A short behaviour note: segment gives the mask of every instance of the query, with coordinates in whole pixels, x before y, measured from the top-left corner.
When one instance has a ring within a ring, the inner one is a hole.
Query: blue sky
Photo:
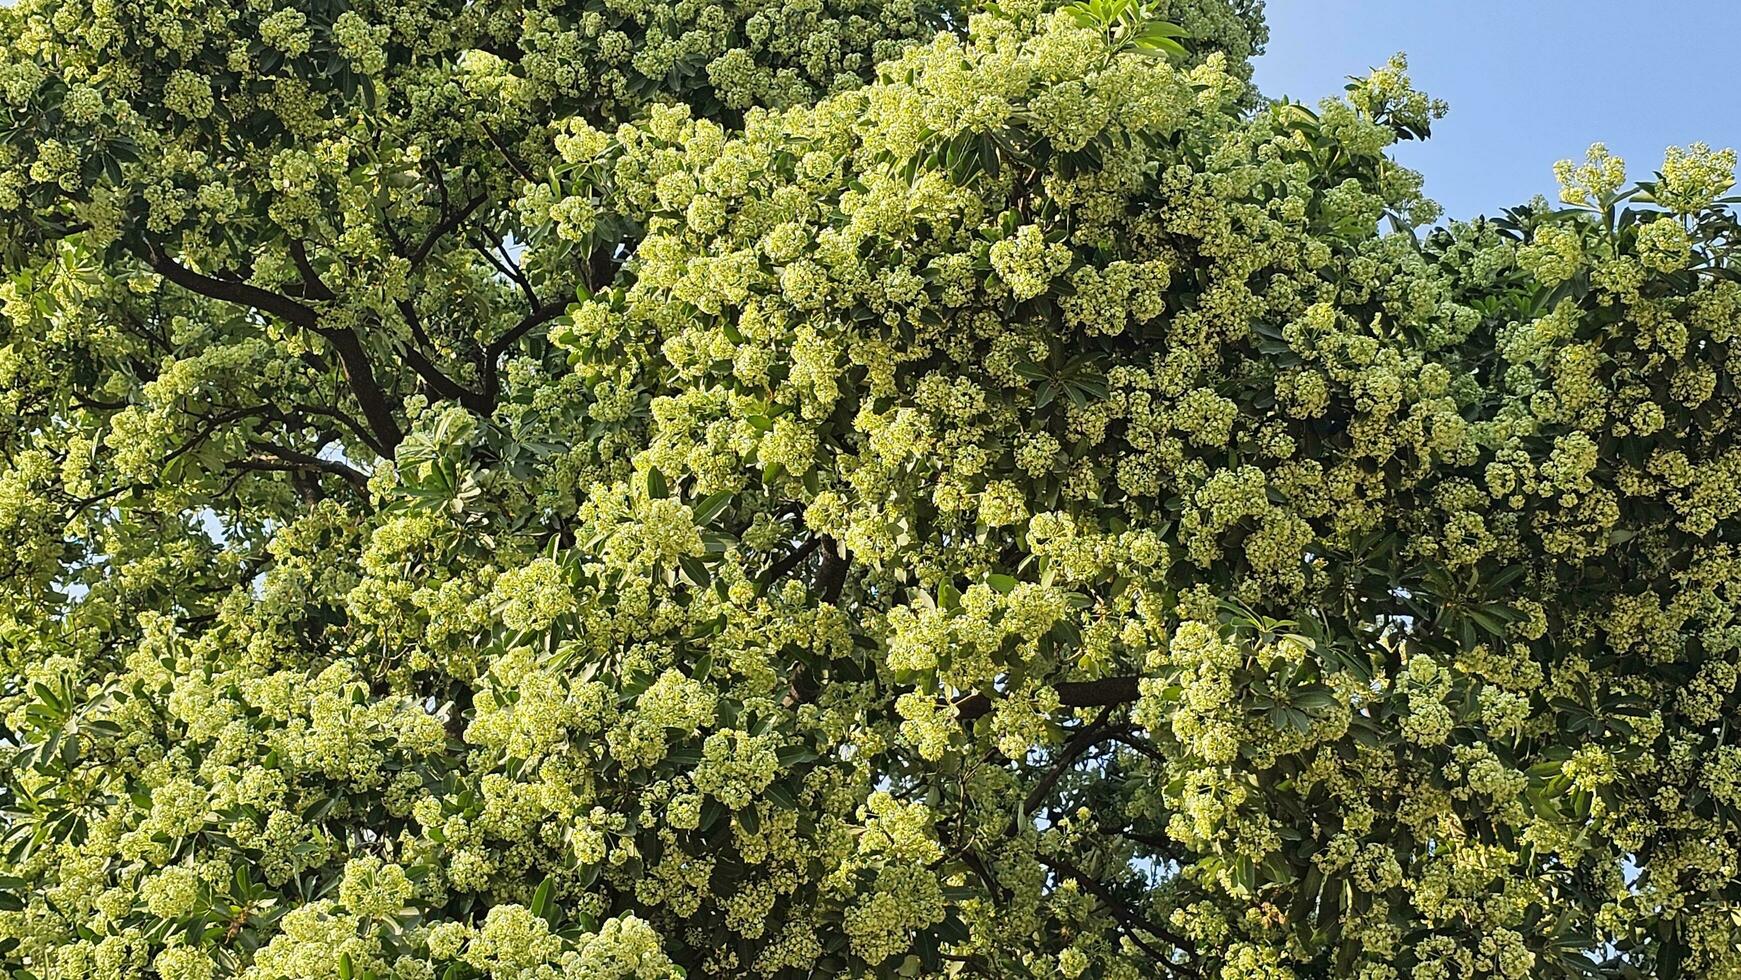
[[[1265,94],[1311,103],[1341,91],[1347,75],[1363,73],[1398,51],[1406,51],[1417,87],[1450,103],[1450,111],[1426,144],[1403,144],[1397,156],[1427,176],[1426,190],[1455,218],[1495,212],[1541,193],[1553,197],[1552,163],[1561,158],[1581,159],[1589,143],[1600,140],[1626,159],[1632,178],[1650,178],[1668,145],[1703,140],[1714,147],[1741,146],[1741,77],[1735,66],[1736,39],[1741,38],[1741,0],[1268,0],[1273,39],[1257,65],[1257,82]]]

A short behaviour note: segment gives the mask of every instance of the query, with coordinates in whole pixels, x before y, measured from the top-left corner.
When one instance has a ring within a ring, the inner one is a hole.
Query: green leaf
[[[694,523],[699,527],[706,527],[712,524],[727,508],[735,498],[735,494],[724,490],[704,498],[691,507]]]
[[[546,877],[536,890],[530,906],[533,915],[542,918],[548,918],[546,913],[549,909],[554,887],[554,878]]]
[[[783,809],[790,810],[799,809],[800,803],[798,795],[791,786],[784,782],[776,782],[769,785],[766,792],[770,800]]]
[[[685,578],[695,587],[704,588],[712,581],[712,576],[707,567],[698,557],[687,555],[679,556],[679,565]]]
[[[704,757],[700,747],[684,747],[670,749],[665,756],[666,761],[679,766],[694,766],[700,764]]]

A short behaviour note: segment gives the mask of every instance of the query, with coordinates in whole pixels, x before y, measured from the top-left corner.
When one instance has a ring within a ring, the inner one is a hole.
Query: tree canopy
[[[17,979],[480,980],[863,977],[1301,980],[1741,977],[1741,346],[1741,259],[1733,151],[1692,144],[1639,183],[1601,146],[1559,168],[1560,194],[1475,221],[1445,221],[1389,148],[1427,135],[1445,107],[1414,89],[1400,57],[1313,106],[1262,96],[1249,80],[1267,36],[1260,1],[641,0],[20,0],[0,17],[0,625],[0,970]]]

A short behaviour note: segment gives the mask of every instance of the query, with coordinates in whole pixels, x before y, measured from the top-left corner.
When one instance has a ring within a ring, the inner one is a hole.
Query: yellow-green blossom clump
[[[22,0],[0,8],[0,271],[0,974],[25,980],[663,980],[740,977],[1397,980],[1741,976],[1741,549],[1741,299],[1731,153],[1693,144],[1638,186],[1603,147],[1556,169],[1562,193],[1486,221],[1446,223],[1390,147],[1427,134],[1446,108],[1414,87],[1400,56],[1315,105],[1265,98],[1248,83],[1266,32],[1255,0],[718,3],[574,2]]]

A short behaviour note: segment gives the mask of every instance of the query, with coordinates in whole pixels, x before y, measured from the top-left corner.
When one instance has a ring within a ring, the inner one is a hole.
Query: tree
[[[1605,150],[1561,167],[1562,200],[1447,224],[1387,148],[1426,135],[1444,107],[1413,90],[1400,58],[1314,108],[1256,95],[1246,59],[1267,40],[1258,2],[927,5],[904,2],[508,4],[26,0],[0,12],[4,239],[0,558],[0,964],[17,977],[465,978],[822,976],[1330,978],[1741,977],[1741,747],[1736,746],[1741,450],[1731,358],[1741,321],[1733,152],[1691,146],[1637,185]]]

